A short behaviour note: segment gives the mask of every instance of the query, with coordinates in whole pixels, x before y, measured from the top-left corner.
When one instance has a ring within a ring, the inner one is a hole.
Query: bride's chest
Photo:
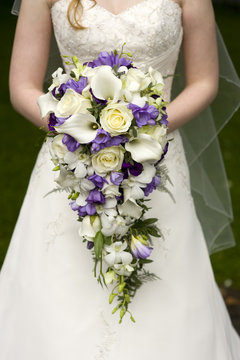
[[[126,43],[125,50],[131,52],[139,58],[151,58],[168,51],[177,41],[181,32],[182,27],[181,16],[182,12],[180,6],[172,0],[143,0],[123,11],[119,14],[115,15],[100,5],[92,6],[93,2],[89,0],[82,0],[83,12],[81,19],[81,24],[87,28],[80,30],[75,30],[69,23],[67,19],[67,11],[70,0],[59,0],[54,5],[51,12],[54,30],[62,55],[76,55],[83,59],[89,60],[100,52],[116,49],[120,49],[124,43]]]

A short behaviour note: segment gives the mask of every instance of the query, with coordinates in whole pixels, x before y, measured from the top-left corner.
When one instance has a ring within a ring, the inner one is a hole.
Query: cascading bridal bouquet
[[[146,203],[148,195],[155,189],[168,192],[166,185],[169,180],[166,166],[161,165],[168,148],[166,103],[163,99],[164,82],[161,74],[150,67],[146,73],[135,67],[130,59],[132,54],[114,51],[110,53],[101,52],[96,60],[83,64],[74,56],[66,63],[74,66],[69,76],[60,68],[52,74],[52,83],[47,94],[41,96],[38,101],[42,117],[49,116],[49,132],[47,136],[51,138],[51,155],[55,171],[60,171],[56,181],[59,189],[68,191],[71,209],[77,212],[80,223],[79,234],[92,252],[94,257],[94,274],[100,284],[113,285],[109,300],[110,305],[116,297],[117,305],[112,312],[120,311],[120,324],[124,316],[128,312],[132,321],[135,321],[128,307],[138,288],[146,281],[159,278],[146,269],[146,264],[152,262],[149,257],[153,249],[151,237],[160,237],[161,233],[156,225],[157,219],[144,217],[148,209]]]

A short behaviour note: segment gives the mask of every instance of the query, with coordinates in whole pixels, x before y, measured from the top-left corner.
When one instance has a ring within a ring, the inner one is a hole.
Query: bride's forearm
[[[200,113],[212,102],[215,97],[217,93],[217,83],[201,82],[196,82],[185,87],[185,88],[167,107],[168,118],[169,120],[168,132],[172,132],[174,130],[179,128],[191,120]]]
[[[42,120],[41,118],[40,111],[39,107],[37,103],[38,97],[44,93],[39,89],[35,88],[26,88],[28,89],[24,89],[21,91],[15,91],[10,92],[11,102],[15,110],[39,128],[43,127],[46,131],[47,129],[47,119]]]

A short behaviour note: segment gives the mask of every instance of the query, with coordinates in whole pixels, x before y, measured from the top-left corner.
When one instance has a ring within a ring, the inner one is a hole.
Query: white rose
[[[104,130],[109,132],[109,133],[113,135],[117,135],[122,133],[126,133],[130,126],[133,119],[133,115],[131,110],[127,108],[125,104],[118,103],[114,103],[106,106],[102,111],[100,117],[100,122]]]
[[[87,99],[83,96],[77,93],[73,90],[71,89],[67,89],[65,93],[61,99],[58,103],[56,109],[56,115],[60,117],[67,117],[74,114],[78,113],[81,114],[85,114],[89,111],[86,110],[91,107],[91,103],[89,99]]]
[[[105,173],[107,173],[111,171],[117,171],[121,169],[122,164],[124,156],[124,150],[122,147],[118,146],[113,146],[111,147],[107,147],[101,150],[92,156],[92,165],[96,173],[100,174]]]
[[[65,155],[68,151],[67,147],[63,144],[62,140],[64,136],[64,134],[60,134],[56,136],[55,136],[51,145],[50,151],[53,158],[54,159],[59,158],[57,159],[63,160]]]

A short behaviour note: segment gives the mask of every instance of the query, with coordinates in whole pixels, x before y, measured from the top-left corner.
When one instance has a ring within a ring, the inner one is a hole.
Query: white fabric
[[[0,360],[120,360],[124,359],[153,360],[238,360],[240,356],[240,340],[232,326],[227,311],[215,282],[202,230],[196,215],[190,190],[189,174],[179,132],[175,130],[166,161],[173,184],[172,190],[176,203],[166,194],[156,192],[152,194],[152,206],[151,215],[158,218],[165,239],[155,240],[152,255],[154,263],[147,266],[162,279],[144,285],[137,293],[130,307],[136,319],[135,325],[126,317],[121,325],[118,324],[118,314],[112,315],[108,299],[109,291],[100,287],[94,278],[92,256],[78,236],[79,225],[64,193],[54,193],[44,197],[55,185],[48,148],[48,142],[43,145],[33,171],[28,189],[1,273],[0,284]],[[133,52],[136,65],[143,67],[161,52],[162,56],[162,72],[166,74],[174,72],[182,37],[181,8],[172,0],[145,0],[116,16],[99,6],[87,10],[92,2],[85,0],[84,25],[88,26],[87,30],[76,32],[69,25],[66,19],[66,12],[70,0],[60,0],[52,7],[52,17],[57,40],[62,54],[67,55],[75,54],[84,61],[94,58],[100,51],[120,48],[123,42],[127,42],[126,50]],[[167,82],[167,97],[170,98],[171,78]]]

